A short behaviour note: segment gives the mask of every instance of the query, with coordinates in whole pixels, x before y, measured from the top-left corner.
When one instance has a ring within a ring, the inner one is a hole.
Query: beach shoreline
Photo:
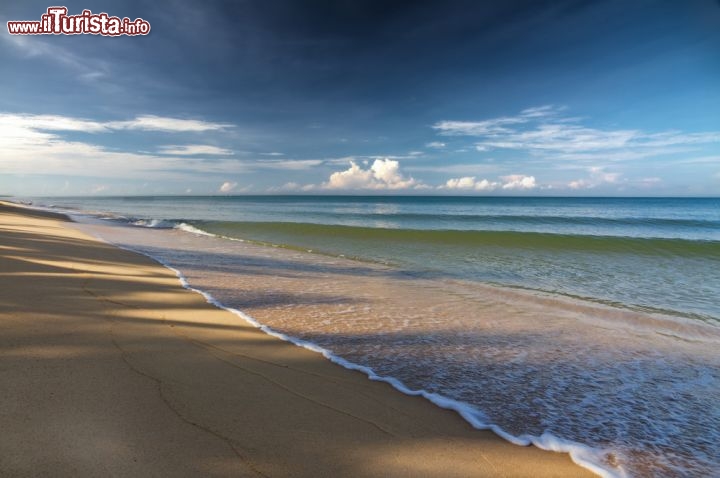
[[[388,384],[368,380],[364,375],[336,366],[317,354],[271,337],[182,287],[172,271],[143,256],[108,245],[66,226],[60,216],[4,203],[0,208],[0,234],[3,239],[2,269],[3,335],[3,381],[9,391],[0,413],[6,432],[0,440],[2,473],[61,476],[98,474],[160,476],[450,476],[594,476],[571,461],[568,455],[512,445],[489,431],[475,430],[455,413],[394,391]]]

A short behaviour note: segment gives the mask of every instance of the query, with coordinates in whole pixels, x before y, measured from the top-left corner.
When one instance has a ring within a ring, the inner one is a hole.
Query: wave
[[[130,222],[130,223],[135,226],[145,227],[149,228],[166,229],[170,229],[174,228],[178,225],[175,221],[159,219],[137,219]]]
[[[210,233],[198,228],[184,222],[175,223],[174,228],[187,232],[200,235],[204,235],[214,237],[218,237],[214,234]]]
[[[477,224],[502,224],[523,226],[527,224],[536,225],[560,225],[606,227],[625,226],[640,227],[689,228],[696,228],[720,231],[720,220],[674,218],[632,217],[565,216],[541,215],[495,214],[439,214],[417,213],[369,212],[365,213],[343,213],[341,218],[398,221],[412,220],[417,221],[443,223],[447,222]]]
[[[628,253],[650,255],[665,255],[698,256],[720,260],[720,241],[670,238],[643,238],[623,236],[607,236],[510,231],[396,229],[308,223],[274,222],[222,222],[198,221],[189,223],[194,227],[208,233],[224,236],[247,239],[270,240],[281,238],[306,237],[334,237],[346,239],[371,240],[394,242],[481,247],[496,247],[541,250],[554,250],[603,253]]]
[[[610,306],[710,324],[720,324],[717,308],[703,291],[716,279],[701,280],[715,265],[720,265],[720,241],[580,235],[509,231],[472,231],[397,229],[287,222],[246,222],[125,219],[121,222],[138,227],[161,229],[174,229],[193,234],[336,257],[342,257],[365,263],[394,266],[407,275],[429,278],[438,277],[461,279],[552,294]],[[685,287],[666,287],[673,282]],[[568,279],[573,273],[577,279]]]

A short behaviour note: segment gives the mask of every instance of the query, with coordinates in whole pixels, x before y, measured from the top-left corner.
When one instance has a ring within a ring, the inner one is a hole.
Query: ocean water
[[[114,243],[149,255],[179,271],[190,285],[287,339],[322,350],[329,358],[390,382],[407,393],[420,393],[442,406],[455,409],[476,426],[490,428],[513,442],[569,451],[575,460],[606,476],[720,476],[720,264],[720,199],[666,198],[266,197],[33,198],[34,203],[73,212],[83,229]]]

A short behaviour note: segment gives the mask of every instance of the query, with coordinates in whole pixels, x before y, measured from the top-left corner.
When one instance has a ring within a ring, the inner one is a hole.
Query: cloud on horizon
[[[367,161],[364,167],[358,164],[356,160],[349,160],[350,165],[348,169],[331,173],[328,180],[319,184],[306,184],[302,185],[296,182],[289,182],[278,188],[272,188],[272,192],[348,191],[441,191],[453,193],[473,191],[477,192],[508,191],[529,191],[539,187],[534,176],[518,174],[500,176],[498,180],[492,181],[485,179],[476,180],[475,176],[469,177],[451,178],[444,183],[433,186],[406,175],[401,171],[399,161],[386,158],[374,159],[371,164]]]
[[[405,177],[399,170],[399,163],[397,160],[387,159],[376,159],[369,168],[365,169],[361,167],[354,161],[350,161],[350,166],[346,171],[335,172],[331,174],[327,182],[322,184],[322,189],[357,190],[365,189],[374,190],[379,190],[383,189],[394,190],[414,188],[421,185],[411,177]]]
[[[486,179],[477,180],[475,176],[471,176],[449,179],[445,184],[438,187],[438,189],[461,191],[470,191],[489,192],[500,189],[505,190],[531,190],[537,187],[535,176],[519,175],[509,175],[500,177],[501,181],[490,181]]]
[[[231,192],[237,187],[238,183],[234,182],[226,181],[219,187],[218,192],[227,194]]]

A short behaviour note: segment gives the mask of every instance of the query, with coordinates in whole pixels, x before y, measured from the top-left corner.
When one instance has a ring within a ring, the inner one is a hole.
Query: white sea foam
[[[175,229],[194,234],[203,236],[214,237],[233,241],[240,242],[245,242],[245,240],[238,238],[230,237],[216,234],[208,232],[202,229],[183,222],[176,225]]]
[[[176,229],[195,234],[213,237],[219,237],[215,234],[210,233],[187,223],[182,222],[174,226]]]
[[[142,227],[160,229],[168,229],[173,228],[177,225],[175,222],[162,219],[138,219],[131,222],[132,225]]]

